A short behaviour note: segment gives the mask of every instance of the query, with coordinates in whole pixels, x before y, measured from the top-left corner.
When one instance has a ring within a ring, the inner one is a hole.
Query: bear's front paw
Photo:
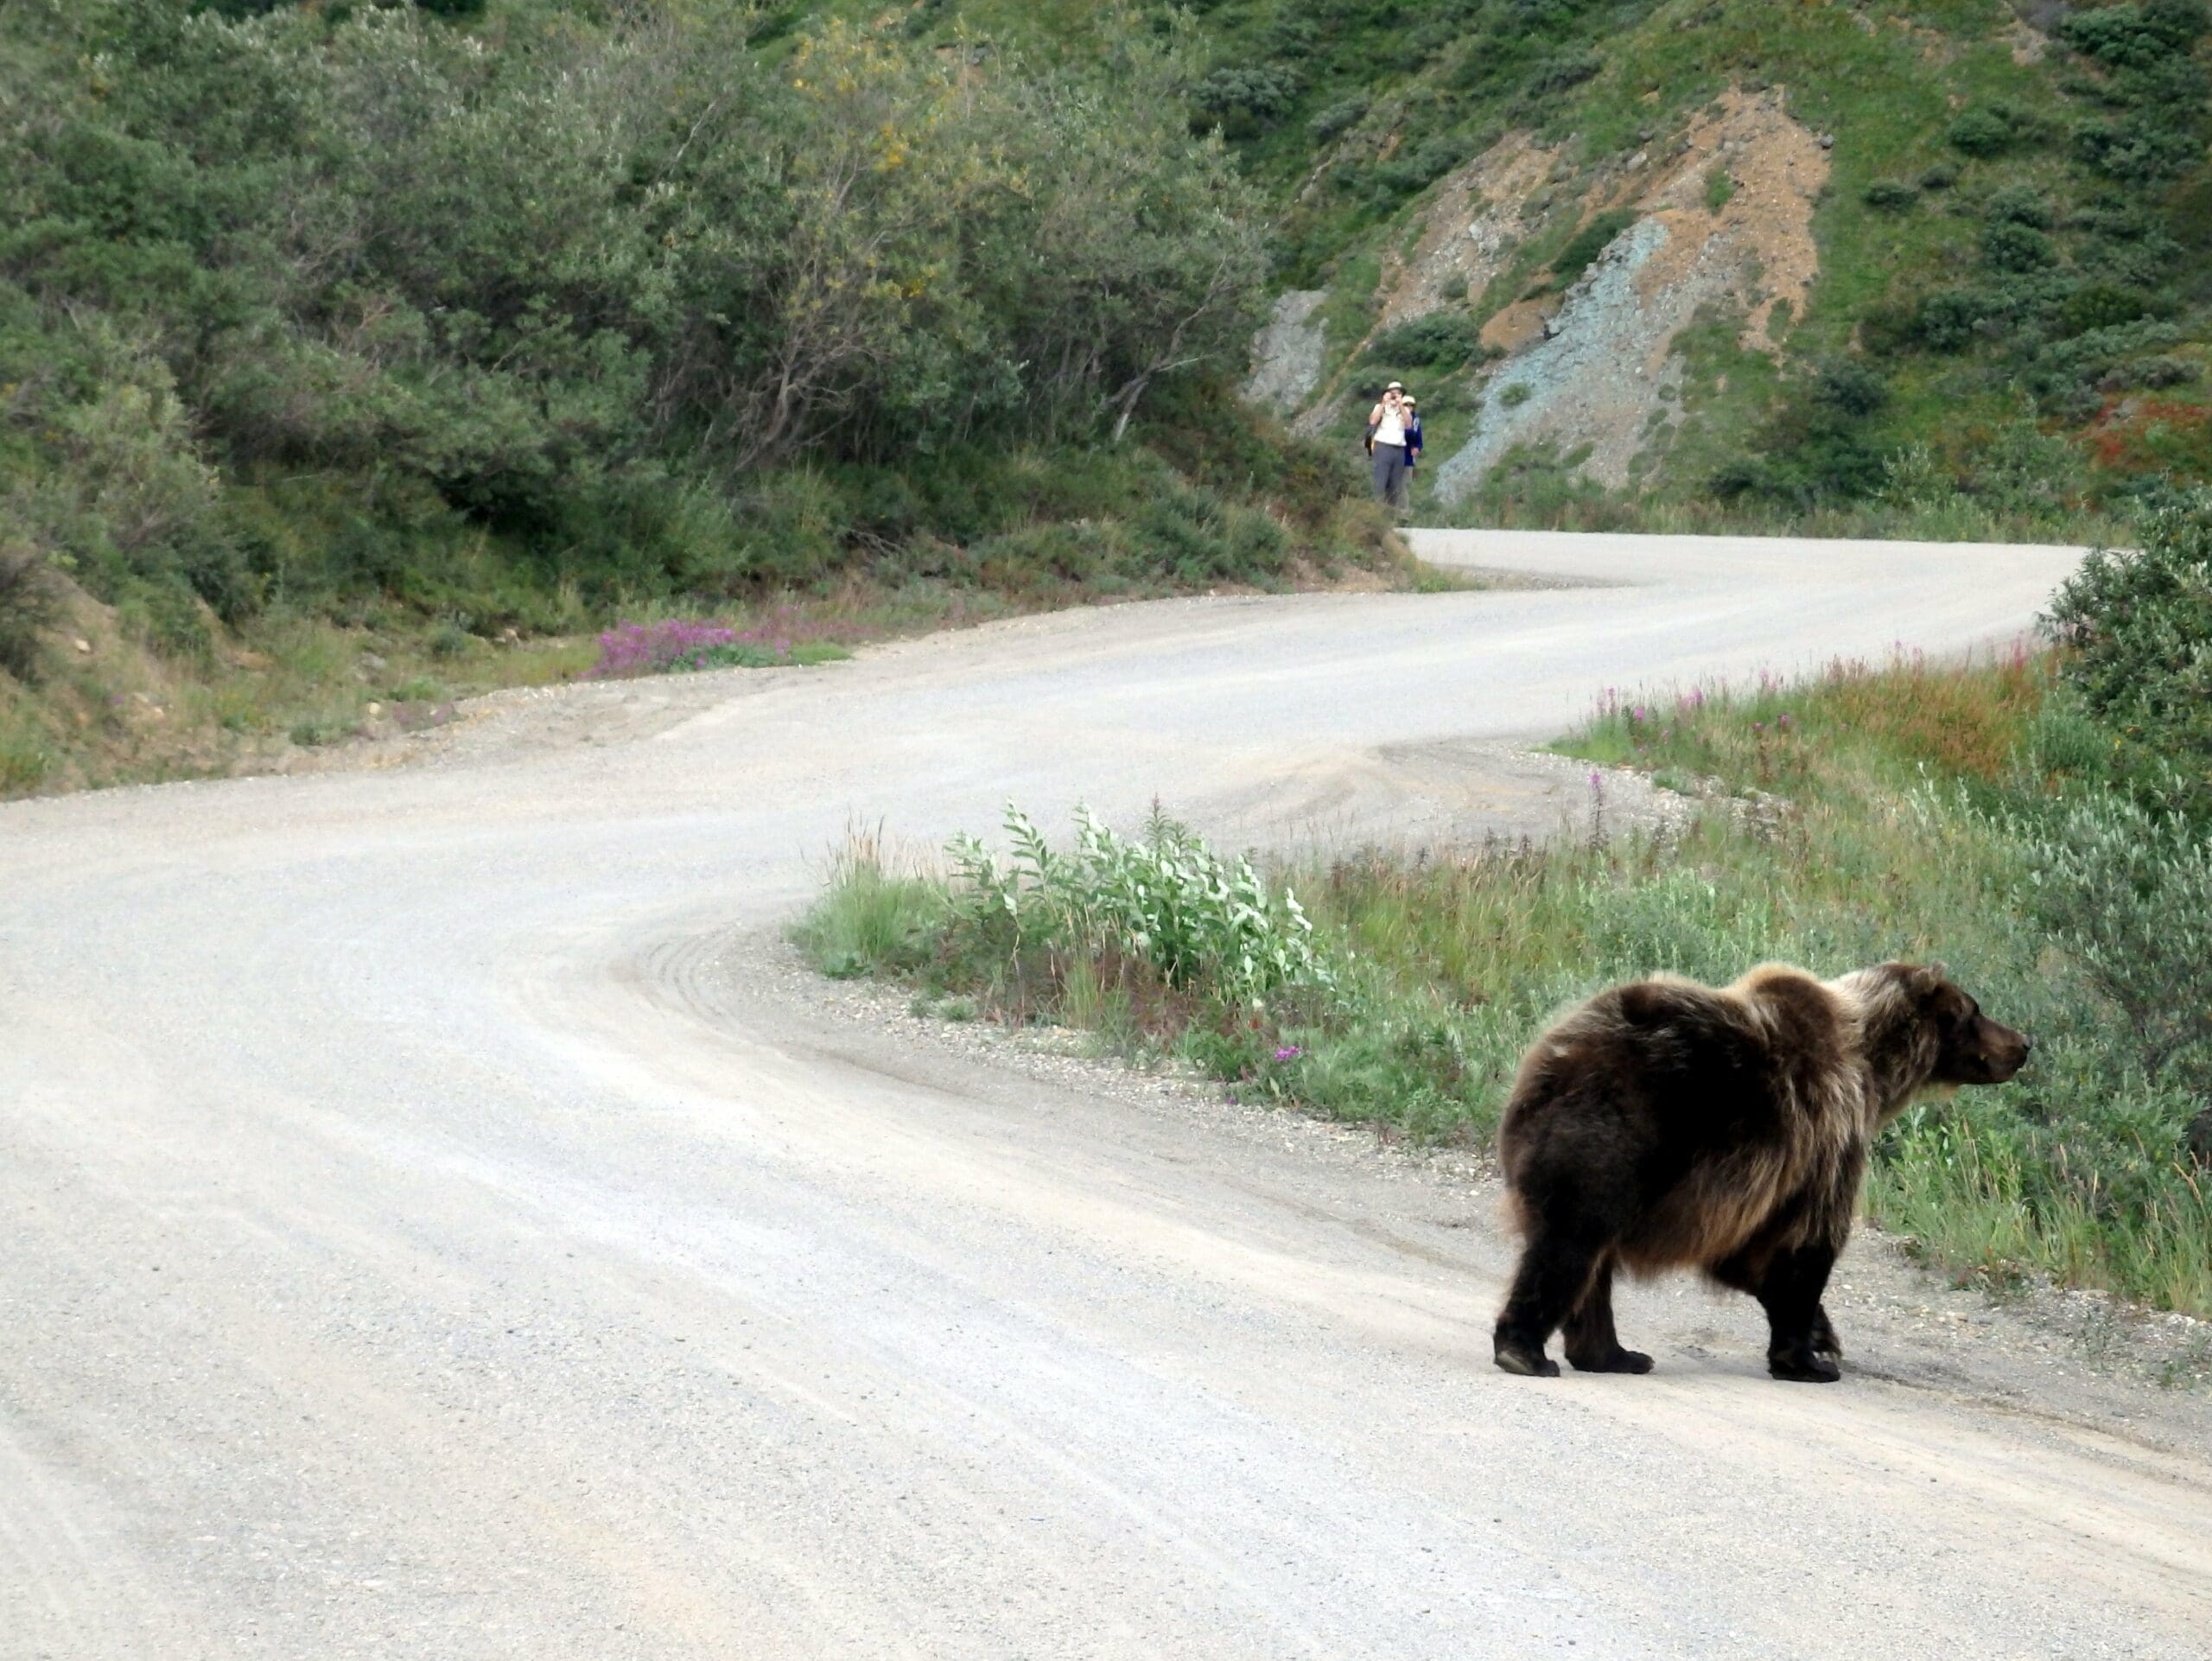
[[[1501,1338],[1496,1341],[1494,1353],[1495,1363],[1500,1369],[1519,1376],[1553,1378],[1560,1376],[1558,1363],[1547,1359],[1541,1347],[1531,1346],[1517,1340]]]
[[[1808,1343],[1785,1350],[1770,1351],[1769,1358],[1770,1373],[1777,1379],[1798,1382],[1833,1383],[1841,1379],[1840,1369],[1831,1358],[1818,1352]]]

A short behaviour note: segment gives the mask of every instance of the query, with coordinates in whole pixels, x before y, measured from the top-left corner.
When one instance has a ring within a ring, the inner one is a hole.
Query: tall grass
[[[1180,1055],[1238,1092],[1433,1140],[1485,1142],[1522,1049],[1560,1006],[1613,981],[1662,970],[1724,983],[1764,958],[1792,959],[1826,975],[1891,958],[1941,961],[1995,1014],[2037,1036],[2036,1063],[2013,1084],[1914,1108],[1883,1141],[1867,1194],[1869,1212],[1952,1272],[1999,1283],[2028,1272],[2200,1315],[2212,1314],[2212,1182],[2186,1149],[2186,1124],[2199,1104],[2183,1074],[2156,1074],[2094,977],[2058,946],[2033,909],[2031,804],[2050,786],[2033,765],[2045,728],[2067,718],[2046,659],[2021,651],[1977,666],[1840,664],[1811,682],[1648,701],[1611,693],[1568,749],[1700,783],[1707,799],[1678,829],[1621,830],[1611,824],[1599,770],[1586,809],[1559,838],[1305,865],[1278,874],[1303,902],[1317,973],[1255,1001],[1218,960],[1170,975],[1129,929],[1089,924],[1043,950],[1042,937],[1001,932],[988,951],[978,920],[1006,906],[969,873],[899,890],[910,920],[929,907],[935,920],[880,958],[823,957],[826,965],[904,976],[1012,1021],[1061,1020],[1128,1051]],[[880,891],[887,879],[861,853],[825,894],[807,926],[830,940],[826,919]]]

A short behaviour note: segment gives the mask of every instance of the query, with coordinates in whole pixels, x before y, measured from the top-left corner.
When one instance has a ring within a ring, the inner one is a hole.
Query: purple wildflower
[[[1280,1063],[1296,1060],[1303,1053],[1302,1049],[1296,1046],[1287,1046],[1276,1049],[1274,1055],[1275,1060]]]

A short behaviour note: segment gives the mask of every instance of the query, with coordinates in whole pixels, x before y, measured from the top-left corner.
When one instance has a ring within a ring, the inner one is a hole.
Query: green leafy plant
[[[1325,990],[1334,983],[1334,971],[1314,945],[1312,927],[1294,892],[1271,888],[1247,860],[1224,861],[1185,827],[1156,811],[1140,837],[1121,837],[1079,807],[1073,850],[1057,853],[1028,817],[1009,805],[1004,823],[1013,856],[1003,867],[973,837],[957,838],[951,846],[956,902],[965,922],[985,935],[1003,935],[1009,948],[1027,942],[1071,955],[1109,949],[1148,965],[1169,988],[1189,989],[1204,979],[1232,1003],[1261,1002],[1287,989]]]
[[[2028,856],[2021,895],[2064,951],[2124,1017],[2143,1072],[2155,1082],[2177,1060],[2212,1041],[2212,850],[2196,824],[2177,810],[2157,811],[2114,791],[2098,789],[2072,802],[2056,816],[2018,820],[2012,827]]]
[[[2044,620],[2046,628],[2066,647],[2061,671],[2095,718],[2115,730],[2124,743],[2172,759],[2199,781],[2212,766],[2212,493],[2199,491],[2145,516],[2136,550],[2094,550],[2061,589]]]

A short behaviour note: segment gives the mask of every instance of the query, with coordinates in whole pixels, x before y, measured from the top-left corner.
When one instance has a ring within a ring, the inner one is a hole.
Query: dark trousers
[[[1392,507],[1402,511],[1405,508],[1408,476],[1406,462],[1408,452],[1404,446],[1376,442],[1373,450],[1373,480],[1377,498]]]

